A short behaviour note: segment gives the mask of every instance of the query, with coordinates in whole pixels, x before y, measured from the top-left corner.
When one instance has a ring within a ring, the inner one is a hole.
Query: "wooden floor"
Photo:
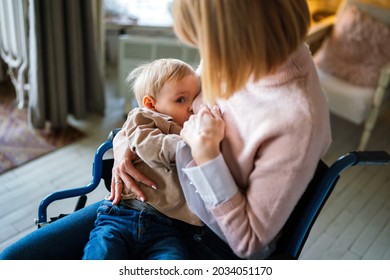
[[[301,259],[390,259],[390,165],[382,166],[354,167],[345,171],[329,200],[319,217],[308,239],[305,247],[301,255]],[[72,120],[73,124],[87,133],[88,137],[78,142],[60,149],[0,176],[0,203],[1,207],[0,228],[0,251],[13,242],[30,232],[36,230],[33,219],[37,217],[37,208],[41,199],[53,191],[81,186],[89,182],[91,178],[91,164],[95,150],[113,128],[120,127],[123,121],[123,101],[115,96],[115,87],[107,86],[108,105],[106,114],[104,118],[94,115],[89,116],[86,121],[78,122]],[[334,141],[329,152],[324,159],[328,164],[341,155],[355,149],[362,127],[358,127],[332,116],[333,135]],[[386,105],[381,114],[368,148],[372,150],[385,150],[390,152],[390,106]],[[73,200],[61,201],[49,207],[48,216],[71,212],[76,202]],[[88,204],[103,198],[108,192],[101,186],[89,197]]]
[[[374,260],[383,259],[390,260],[390,165],[384,166],[355,166],[345,170],[313,228],[301,255],[301,259],[330,259],[334,260],[343,259],[353,260],[358,259],[365,259]],[[332,162],[339,156],[355,149],[362,128],[351,124],[332,115],[333,144],[324,159],[328,163]],[[366,150],[384,150],[390,153],[390,103],[388,99],[384,105],[371,139]]]

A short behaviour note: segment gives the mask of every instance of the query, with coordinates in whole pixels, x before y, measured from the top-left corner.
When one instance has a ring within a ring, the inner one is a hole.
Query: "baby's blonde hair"
[[[245,86],[249,79],[257,80],[272,73],[279,66],[284,63],[291,54],[302,44],[308,30],[310,22],[310,14],[306,0],[176,0],[173,5],[173,18],[176,35],[184,42],[198,48],[202,59],[202,70],[201,77],[203,98],[207,101],[213,102],[218,98],[228,98]]]
[[[158,59],[149,63],[142,64],[136,68],[127,76],[126,81],[132,90],[136,98],[139,107],[143,107],[143,100],[144,96],[148,95],[155,98],[165,83],[170,80],[179,81],[188,75],[196,75],[194,69],[187,63],[178,59],[167,58],[165,59]]]

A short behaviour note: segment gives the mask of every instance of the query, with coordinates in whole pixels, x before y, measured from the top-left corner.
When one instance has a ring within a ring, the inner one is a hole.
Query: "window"
[[[146,26],[172,26],[172,19],[170,11],[172,0],[104,0],[105,17],[110,18],[116,18],[136,21],[137,25]]]

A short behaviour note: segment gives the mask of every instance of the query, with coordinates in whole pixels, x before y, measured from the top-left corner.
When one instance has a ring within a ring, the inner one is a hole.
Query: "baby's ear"
[[[152,96],[148,95],[147,95],[143,97],[143,103],[144,107],[146,107],[148,109],[155,111],[155,103],[156,103],[154,98]]]

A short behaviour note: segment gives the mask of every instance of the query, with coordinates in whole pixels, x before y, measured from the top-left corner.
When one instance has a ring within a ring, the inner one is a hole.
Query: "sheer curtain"
[[[66,119],[71,114],[77,119],[83,119],[88,112],[103,114],[105,105],[104,92],[102,29],[102,0],[29,0],[29,58],[30,62],[29,77],[30,88],[28,109],[29,113],[29,122],[32,127],[43,128],[48,122],[52,128],[57,129],[65,128],[68,124]]]

